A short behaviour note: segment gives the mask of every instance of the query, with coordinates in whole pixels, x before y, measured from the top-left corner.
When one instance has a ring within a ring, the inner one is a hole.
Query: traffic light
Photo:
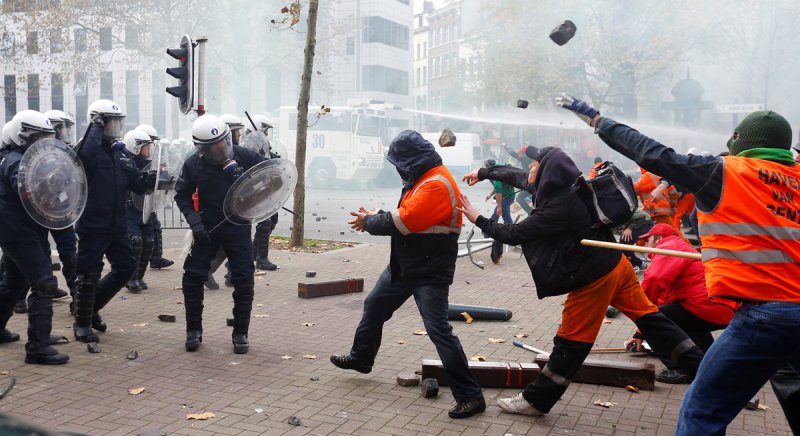
[[[179,66],[171,68],[167,68],[166,71],[169,75],[179,80],[179,86],[167,87],[166,92],[173,96],[178,98],[180,109],[183,114],[188,114],[192,108],[193,102],[194,73],[193,68],[193,51],[194,47],[193,43],[188,35],[184,35],[181,40],[179,48],[167,48],[166,53],[179,61]]]

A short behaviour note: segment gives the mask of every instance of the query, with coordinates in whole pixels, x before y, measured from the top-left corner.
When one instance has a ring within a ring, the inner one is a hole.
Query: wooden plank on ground
[[[345,279],[332,281],[311,283],[298,283],[298,297],[306,299],[328,296],[353,293],[359,292],[363,292],[364,282],[364,278],[355,278],[353,279]]]
[[[503,362],[477,362],[469,361],[469,369],[483,388],[521,388],[534,381],[541,369],[535,364],[531,363]],[[448,385],[443,366],[440,360],[430,359],[422,359],[422,378],[435,378],[440,385]]]
[[[586,359],[572,380],[573,382],[620,387],[631,385],[646,390],[654,390],[655,382],[655,366],[649,363],[612,360]],[[535,359],[535,363],[542,369],[549,361],[549,356],[539,354]]]

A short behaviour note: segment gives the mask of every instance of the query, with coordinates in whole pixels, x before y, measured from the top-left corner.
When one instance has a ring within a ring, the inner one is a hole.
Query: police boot
[[[143,245],[142,252],[141,256],[137,265],[137,275],[138,283],[141,289],[145,290],[149,288],[147,284],[143,280],[147,267],[148,263],[152,256],[154,244],[153,238],[145,237],[143,240]]]
[[[269,249],[269,232],[258,232],[257,230],[254,241],[255,257],[255,265],[257,269],[261,270],[274,271],[278,269],[278,266],[270,261],[268,257]]]
[[[234,300],[233,315],[234,321],[233,326],[232,341],[235,354],[246,354],[249,350],[248,337],[248,333],[251,314],[254,288],[253,283],[236,283],[234,289],[233,296]]]
[[[19,295],[17,298],[13,307],[13,312],[16,313],[25,313],[29,310],[28,309],[26,301],[26,292],[25,294]]]
[[[76,288],[75,309],[75,321],[73,327],[75,339],[85,343],[94,342],[99,342],[99,339],[92,329],[92,317],[94,313],[95,297],[99,273],[91,273],[83,275],[78,275]]]
[[[15,292],[9,288],[4,280],[0,280],[0,343],[6,343],[18,341],[20,338],[19,334],[13,333],[6,329],[6,326],[13,313],[13,309],[16,303]]]
[[[138,263],[141,257],[143,250],[143,240],[141,236],[133,234],[129,236],[130,245],[133,259],[134,259],[134,269],[125,286],[129,292],[136,293],[140,293],[142,289],[138,282]]]
[[[160,227],[154,231],[154,240],[153,251],[150,260],[150,268],[157,269],[165,268],[170,266],[174,264],[174,261],[162,257],[163,255],[163,242],[162,233]]]
[[[202,279],[194,277],[188,277],[184,276],[183,282],[184,306],[186,313],[186,336],[185,349],[188,351],[196,351],[202,342],[203,285]]]
[[[207,280],[204,282],[204,286],[208,289],[213,290],[219,289],[219,285],[216,281],[213,275],[214,274],[209,273]]]
[[[29,301],[28,328],[28,341],[25,346],[26,355],[24,363],[51,365],[65,364],[69,359],[68,355],[60,353],[50,345],[53,313],[52,298],[48,297],[57,286],[56,278],[51,276],[34,285]]]
[[[121,288],[121,285],[114,281],[119,279],[114,277],[115,275],[112,269],[112,273],[108,274],[98,281],[96,289],[96,296],[94,304],[94,311],[92,315],[91,324],[93,329],[104,333],[107,329],[107,325],[101,317],[99,312],[111,301]]]
[[[61,259],[62,265],[62,273],[65,279],[70,296],[74,296],[77,278],[77,253],[73,253],[68,255]]]

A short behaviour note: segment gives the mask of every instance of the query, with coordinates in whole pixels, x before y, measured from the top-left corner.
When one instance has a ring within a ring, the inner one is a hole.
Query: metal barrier
[[[163,229],[188,229],[189,226],[184,217],[173,200],[173,201],[162,209],[157,215]]]

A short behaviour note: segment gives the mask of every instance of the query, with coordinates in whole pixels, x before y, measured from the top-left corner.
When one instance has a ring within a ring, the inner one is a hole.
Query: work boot
[[[202,330],[188,330],[187,332],[185,346],[186,351],[192,352],[197,350],[202,342]]]
[[[75,313],[75,322],[73,325],[74,335],[76,340],[87,343],[94,342],[99,342],[99,339],[92,329],[92,320],[94,312],[95,296],[97,281],[99,277],[98,273],[78,275],[76,290]]]
[[[142,290],[146,290],[150,288],[149,287],[146,282],[145,282],[141,279],[139,279],[138,282],[139,285]]]
[[[247,334],[235,333],[232,336],[232,341],[234,349],[234,354],[246,354],[249,350],[249,346]]]
[[[56,349],[49,345],[42,346],[28,341],[25,346],[26,355],[25,360],[26,365],[27,364],[58,365],[67,363],[69,360],[69,356],[65,354],[59,353]]]
[[[212,274],[209,274],[207,279],[204,283],[205,288],[212,290],[216,290],[219,289],[219,285],[215,280]]]
[[[21,314],[22,313],[26,313],[28,309],[26,301],[23,296],[23,299],[19,300],[17,300],[14,306],[13,311],[15,313]]]
[[[0,332],[0,344],[5,343],[9,343],[18,341],[20,339],[20,335],[16,333],[14,333],[5,328]]]
[[[691,379],[689,376],[678,369],[670,369],[666,368],[656,375],[655,379],[661,383],[672,384],[691,384]]]
[[[354,370],[358,372],[366,374],[371,372],[372,366],[358,360],[350,354],[345,354],[341,355],[331,355],[330,360],[334,365],[340,368]]]
[[[60,299],[68,296],[69,295],[68,292],[65,291],[61,289],[56,289],[52,297],[54,299]]]
[[[139,283],[137,279],[132,279],[127,282],[126,287],[130,293],[139,293],[143,290]]]
[[[483,412],[486,408],[485,398],[481,397],[469,401],[457,402],[456,406],[449,410],[448,414],[449,418],[458,419],[470,417]]]

